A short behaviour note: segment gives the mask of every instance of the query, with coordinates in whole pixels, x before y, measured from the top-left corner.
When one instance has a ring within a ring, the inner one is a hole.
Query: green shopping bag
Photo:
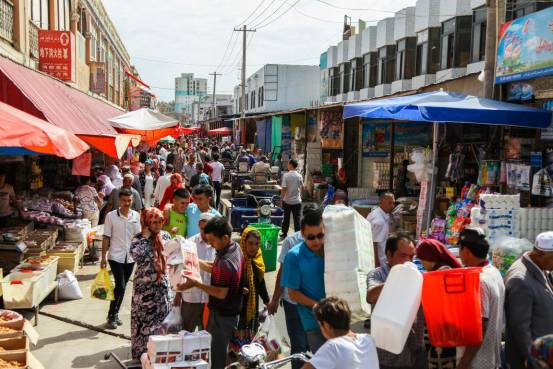
[[[114,300],[114,287],[107,269],[101,269],[99,273],[96,276],[91,288],[91,296],[98,299],[110,301]]]

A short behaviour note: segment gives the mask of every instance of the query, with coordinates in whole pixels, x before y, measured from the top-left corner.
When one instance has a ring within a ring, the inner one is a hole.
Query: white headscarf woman
[[[110,178],[112,185],[116,188],[121,188],[123,183],[123,178],[120,172],[119,173],[119,168],[115,165],[110,165],[106,170],[106,175]]]

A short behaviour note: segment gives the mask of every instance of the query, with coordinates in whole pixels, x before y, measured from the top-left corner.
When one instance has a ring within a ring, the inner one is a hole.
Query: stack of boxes
[[[168,335],[154,335],[149,337],[147,356],[152,369],[177,369],[184,368],[207,369],[210,367],[210,359],[211,335],[206,331],[193,332],[193,333],[182,331],[178,334]]]
[[[352,208],[341,206],[327,206],[323,215],[323,220],[325,227],[325,290],[327,296],[337,296],[347,301],[353,313],[370,313],[370,307],[366,302],[365,295],[367,273],[374,268],[374,257],[371,227],[368,221]]]

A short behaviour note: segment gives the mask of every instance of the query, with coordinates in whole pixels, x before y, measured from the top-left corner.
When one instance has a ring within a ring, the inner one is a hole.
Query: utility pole
[[[497,7],[498,3],[498,0],[486,0],[487,19],[485,41],[485,54],[484,77],[484,98],[493,99],[494,95],[496,52],[496,44],[498,35],[497,32],[497,19],[496,15],[498,11]]]
[[[245,119],[245,110],[246,112],[245,100],[246,66],[246,47],[247,49],[246,41],[247,37],[247,32],[257,32],[253,29],[247,29],[247,25],[243,25],[242,29],[234,29],[234,31],[243,32],[243,49],[242,58],[241,81],[241,94],[242,92],[241,99],[241,117]]]
[[[215,72],[208,74],[211,75],[214,77],[213,84],[213,92],[212,103],[213,115],[213,119],[216,115],[216,82],[217,76],[221,76],[223,74],[217,73],[215,70]]]

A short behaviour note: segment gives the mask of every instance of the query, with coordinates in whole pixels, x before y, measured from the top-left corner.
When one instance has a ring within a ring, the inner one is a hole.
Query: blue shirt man
[[[306,333],[311,352],[315,353],[326,340],[322,334],[318,323],[312,311],[312,307],[325,296],[323,246],[324,248],[324,230],[321,211],[306,214],[302,220],[301,231],[304,241],[292,248],[286,256],[282,275],[281,286],[288,289],[289,298],[296,302],[301,321]]]
[[[186,213],[187,221],[187,238],[192,237],[200,233],[199,222],[202,213],[197,204],[193,203],[188,206]],[[216,217],[221,217],[221,214],[217,210],[213,208],[209,208],[207,212],[211,214]]]

